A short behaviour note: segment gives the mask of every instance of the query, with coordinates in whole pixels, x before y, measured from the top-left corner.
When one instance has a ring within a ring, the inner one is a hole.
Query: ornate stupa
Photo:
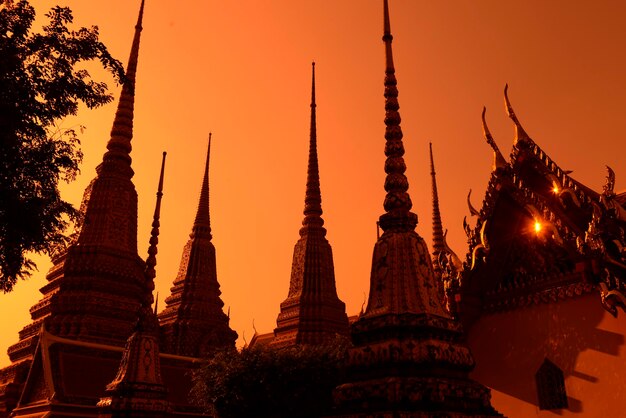
[[[189,239],[184,248],[179,270],[171,289],[171,294],[165,301],[167,307],[158,315],[161,326],[162,338],[162,349],[169,353],[192,357],[202,357],[217,347],[234,347],[238,334],[229,327],[229,318],[223,311],[224,304],[220,297],[221,293],[217,277],[215,249],[212,241],[209,207],[209,169],[211,137],[210,133],[203,179],[197,211]]]
[[[347,335],[349,331],[348,320],[345,310],[345,305],[337,296],[334,273],[332,249],[326,237],[326,230],[323,225],[317,149],[315,88],[315,63],[312,63],[312,88],[309,151],[304,217],[300,231],[300,238],[295,245],[293,257],[289,292],[287,298],[281,304],[272,344],[278,346],[288,346],[296,344],[315,344],[333,339],[338,335]]]
[[[161,375],[159,344],[159,328],[156,312],[152,312],[153,295],[157,249],[160,221],[160,213],[163,185],[164,170],[166,153],[164,151],[162,162],[149,248],[145,271],[145,287],[146,291],[138,315],[138,320],[133,333],[128,339],[124,349],[116,377],[106,388],[106,394],[97,405],[100,410],[99,418],[135,417],[140,418],[165,418],[172,411],[167,398],[167,390]]]
[[[43,298],[30,309],[32,321],[19,332],[19,342],[7,349],[12,365],[0,370],[0,411],[13,409],[19,399],[42,332],[67,339],[89,343],[123,346],[133,330],[144,293],[144,263],[137,253],[137,194],[132,181],[133,173],[130,154],[132,148],[135,87],[144,5],[142,0],[126,71],[126,80],[123,86],[106,151],[102,163],[96,168],[97,174],[85,191],[81,211],[84,216],[81,229],[75,241],[53,259],[53,266],[47,274],[47,284],[41,288]]]
[[[370,292],[366,310],[352,326],[352,339],[355,346],[349,350],[348,380],[336,389],[334,395],[338,416],[345,417],[375,416],[380,417],[476,417],[501,416],[491,407],[489,389],[468,378],[474,364],[470,349],[464,344],[461,325],[451,317],[443,305],[426,243],[415,231],[418,216],[411,211],[412,204],[408,191],[399,109],[397,84],[393,60],[388,1],[384,0],[384,40],[386,54],[385,99],[385,147],[386,197],[384,203],[385,212],[378,220],[383,233],[375,244],[370,281]]]

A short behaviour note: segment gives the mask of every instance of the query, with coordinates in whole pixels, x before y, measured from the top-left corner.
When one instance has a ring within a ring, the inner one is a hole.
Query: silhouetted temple
[[[474,362],[469,348],[464,344],[461,327],[444,308],[440,289],[425,241],[416,233],[417,215],[411,212],[412,204],[408,191],[408,181],[405,175],[403,136],[400,123],[397,83],[393,59],[388,1],[384,0],[385,90],[385,189],[387,193],[383,204],[385,212],[378,220],[383,231],[374,248],[367,308],[352,325],[352,339],[354,347],[349,350],[347,382],[337,388],[334,395],[339,415],[344,418],[367,416],[386,417],[411,416],[438,417],[442,416],[471,417],[502,416],[491,407],[489,389],[469,378]]]
[[[385,63],[385,198],[379,224],[383,232],[374,246],[367,308],[349,323],[344,304],[337,296],[332,254],[322,216],[316,128],[315,68],[312,74],[311,115],[304,217],[294,249],[288,297],[281,303],[274,333],[255,335],[251,343],[282,348],[302,344],[319,344],[341,335],[351,338],[346,377],[333,393],[335,408],[330,415],[339,418],[546,416],[622,417],[626,386],[620,383],[626,367],[625,343],[626,325],[617,310],[626,308],[626,193],[615,193],[615,173],[608,167],[607,182],[599,193],[573,179],[525,132],[512,107],[505,87],[505,108],[517,131],[509,159],[504,158],[482,117],[485,139],[494,151],[494,165],[482,205],[476,210],[466,197],[473,223],[464,220],[468,249],[462,261],[448,245],[442,221],[432,143],[430,147],[433,245],[431,251],[415,230],[418,220],[409,195],[392,46],[388,0],[383,0]],[[131,164],[135,86],[144,4],[142,0],[124,82],[106,153],[83,197],[81,227],[68,248],[55,256],[40,301],[30,309],[32,321],[19,332],[19,341],[8,349],[11,365],[0,370],[0,417],[178,417],[211,416],[188,403],[192,372],[202,357],[210,356],[215,349],[234,348],[237,336],[223,310],[210,222],[209,177],[211,134],[209,140],[196,217],[164,310],[159,315],[152,307],[165,158],[162,163],[148,254],[145,263],[137,252],[137,200]]]
[[[215,248],[212,242],[209,207],[209,168],[211,136],[210,134],[204,175],[197,212],[190,237],[183,250],[179,271],[171,289],[171,294],[166,300],[166,309],[159,314],[162,336],[162,346],[165,352],[193,357],[204,357],[217,347],[234,347],[238,334],[229,327],[229,319],[222,309],[224,304],[220,297],[220,286],[217,280]]]
[[[146,293],[143,299],[138,315],[138,320],[132,335],[128,338],[115,379],[106,388],[105,396],[97,403],[100,418],[131,416],[136,417],[165,417],[171,414],[171,406],[167,399],[167,389],[163,382],[161,374],[159,342],[159,324],[155,312],[151,312],[151,306],[154,302],[152,292],[154,284],[157,248],[160,222],[159,223],[162,194],[166,153],[164,151],[157,195],[157,200],[153,219],[150,243],[145,269]]]
[[[338,335],[348,335],[348,320],[345,310],[345,305],[337,296],[335,281],[333,259],[331,246],[325,237],[326,231],[323,225],[317,150],[315,89],[315,64],[312,63],[312,91],[310,125],[310,140],[304,214],[305,216],[300,229],[300,238],[296,244],[294,250],[288,298],[281,303],[276,327],[271,343],[276,346],[288,346],[296,344],[315,344],[334,339]]]
[[[228,319],[222,311],[215,271],[214,249],[211,243],[208,200],[208,171],[203,183],[197,217],[190,242],[185,248],[180,277],[176,280],[160,325],[151,309],[154,282],[163,173],[162,169],[148,258],[145,263],[137,253],[137,194],[131,179],[134,173],[131,164],[135,86],[144,4],[142,0],[123,87],[106,152],[93,180],[85,191],[81,211],[84,217],[78,237],[61,254],[57,255],[47,276],[48,284],[42,288],[43,298],[31,310],[32,322],[19,333],[19,342],[9,348],[10,366],[0,370],[0,415],[39,417],[47,416],[114,417],[206,416],[189,403],[187,395],[191,387],[191,372],[200,357],[213,347],[233,346],[237,334],[228,327]],[[204,263],[209,271],[198,268],[197,257],[208,257],[212,263]]]
[[[624,338],[626,327],[623,318],[617,318],[619,307],[623,310],[626,304],[626,208],[626,193],[617,194],[614,190],[615,174],[610,167],[603,192],[597,192],[575,180],[552,159],[524,130],[511,105],[505,88],[505,108],[515,127],[513,149],[507,162],[487,128],[483,109],[484,137],[494,150],[494,165],[482,205],[477,211],[468,200],[471,215],[477,219],[474,227],[464,222],[469,248],[464,264],[443,258],[443,275],[451,311],[461,319],[467,330],[469,344],[478,363],[473,377],[492,388],[495,406],[511,416],[531,416],[542,410],[558,411],[561,415],[620,416],[626,394],[624,386],[614,384],[616,377],[624,371]]]

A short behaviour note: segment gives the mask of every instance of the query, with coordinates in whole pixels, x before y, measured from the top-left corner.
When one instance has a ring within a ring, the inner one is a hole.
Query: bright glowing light
[[[534,229],[537,234],[541,231],[542,227],[542,225],[539,221],[535,221],[534,228]]]
[[[555,194],[558,194],[559,192],[559,187],[556,185],[555,184],[552,190]]]

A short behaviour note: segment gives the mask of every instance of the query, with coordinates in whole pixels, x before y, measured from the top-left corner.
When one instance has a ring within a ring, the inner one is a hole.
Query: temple
[[[575,416],[621,416],[626,386],[620,384],[626,363],[624,359],[626,288],[626,193],[615,193],[615,173],[609,166],[603,191],[596,191],[571,177],[525,131],[504,88],[504,108],[515,130],[511,154],[506,159],[488,128],[485,108],[482,114],[483,134],[495,156],[483,203],[475,208],[467,195],[470,218],[462,220],[468,243],[460,259],[448,245],[440,208],[433,144],[429,144],[432,206],[432,249],[416,231],[418,216],[413,212],[406,171],[388,1],[383,0],[384,85],[385,115],[384,212],[377,221],[383,232],[374,244],[367,307],[350,319],[336,289],[332,250],[324,228],[317,147],[315,63],[312,67],[309,150],[302,226],[294,248],[288,294],[281,306],[273,333],[255,334],[250,344],[279,349],[322,344],[341,338],[351,339],[343,382],[331,392],[335,407],[328,415],[337,418],[389,418]],[[11,364],[0,370],[0,417],[134,417],[149,418],[217,416],[189,402],[193,371],[217,350],[234,350],[237,333],[230,328],[230,316],[224,313],[211,230],[209,173],[212,134],[209,138],[196,215],[163,311],[158,314],[153,299],[165,164],[164,152],[146,261],[137,252],[137,201],[131,159],[136,78],[144,11],[142,0],[122,90],[107,147],[96,176],[85,191],[81,208],[82,222],[67,248],[55,255],[40,301],[30,309],[32,321],[19,332],[19,340],[8,349]]]
[[[47,275],[48,283],[41,290],[43,297],[31,310],[32,322],[19,333],[19,341],[8,349],[12,364],[0,370],[0,416],[55,417],[77,416],[84,417],[149,417],[208,416],[189,402],[188,395],[192,385],[190,372],[210,347],[233,346],[237,334],[230,329],[220,301],[208,213],[208,159],[198,212],[192,236],[190,264],[197,263],[195,253],[213,258],[208,272],[196,269],[176,282],[161,324],[152,309],[164,161],[162,166],[148,257],[144,263],[137,251],[137,195],[132,180],[131,156],[136,77],[144,9],[142,0],[123,86],[106,151],[95,178],[85,191],[81,208],[83,219],[78,232],[66,249],[54,257],[53,266]],[[195,325],[196,329],[189,330],[180,323]],[[189,288],[196,293],[189,298]]]
[[[161,375],[159,344],[159,327],[156,311],[152,312],[153,295],[157,249],[160,221],[159,223],[162,195],[166,152],[163,157],[149,247],[145,270],[146,292],[139,311],[137,323],[133,332],[127,341],[116,377],[106,388],[105,397],[101,398],[97,405],[100,411],[99,418],[133,417],[149,417],[153,418],[171,416],[171,406],[167,399],[167,390]]]
[[[388,2],[384,0],[385,90],[385,186],[384,214],[378,220],[383,232],[375,244],[373,257],[367,308],[352,325],[351,334],[354,347],[349,350],[348,371],[346,382],[335,389],[336,416],[346,418],[369,416],[384,417],[439,417],[443,416],[466,417],[502,416],[490,405],[489,389],[468,377],[475,363],[469,348],[464,344],[461,326],[445,309],[429,253],[425,241],[414,231],[418,221],[416,213],[411,212],[412,204],[408,191],[409,184],[405,174],[403,137],[400,121],[397,84],[392,52],[392,40]]]
[[[190,237],[183,250],[179,271],[171,289],[171,294],[165,301],[167,307],[158,315],[162,334],[162,346],[164,351],[175,354],[193,357],[202,357],[207,355],[213,350],[220,347],[234,347],[238,334],[229,327],[229,319],[222,309],[224,304],[220,297],[220,286],[217,279],[215,248],[212,241],[209,206],[209,169],[211,137],[210,133],[204,174],[197,211]]]
[[[494,152],[494,164],[482,205],[476,210],[468,200],[471,216],[476,222],[464,221],[469,249],[463,263],[448,263],[441,268],[451,310],[464,324],[477,364],[473,377],[492,389],[495,406],[509,416],[529,416],[543,410],[564,415],[613,416],[621,409],[626,392],[622,385],[613,385],[615,374],[624,371],[623,348],[626,325],[622,318],[626,300],[626,242],[624,235],[626,224],[626,193],[617,194],[614,190],[615,173],[609,166],[603,192],[597,192],[571,177],[570,172],[561,168],[524,129],[512,107],[505,87],[505,111],[513,122],[515,132],[512,151],[507,162],[488,129],[483,109],[483,128],[485,139]]]
[[[317,344],[335,339],[337,335],[348,336],[348,320],[345,310],[345,305],[337,296],[334,273],[333,259],[331,246],[325,237],[326,231],[323,225],[317,150],[315,89],[315,63],[312,63],[312,87],[309,152],[304,214],[305,216],[300,229],[300,240],[295,244],[288,297],[281,304],[273,339],[271,343],[276,346],[289,346],[297,344]]]

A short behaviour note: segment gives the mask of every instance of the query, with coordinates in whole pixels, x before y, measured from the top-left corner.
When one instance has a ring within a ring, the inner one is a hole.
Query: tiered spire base
[[[272,345],[281,347],[299,344],[318,344],[333,340],[339,335],[347,336],[349,332],[349,326],[344,304],[338,297],[336,293],[332,252],[331,246],[324,236],[326,231],[322,228],[307,228],[306,232],[295,245],[293,259],[289,294],[286,300],[281,303],[280,307],[281,311],[277,319],[277,327],[274,332],[275,336]]]
[[[490,406],[490,389],[468,378],[475,364],[470,350],[463,342],[461,325],[450,317],[442,306],[434,279],[433,268],[425,242],[416,232],[386,232],[375,245],[368,309],[352,326],[352,338],[354,347],[349,350],[347,381],[334,390],[337,417],[347,418],[358,417],[487,417],[502,416]]]

